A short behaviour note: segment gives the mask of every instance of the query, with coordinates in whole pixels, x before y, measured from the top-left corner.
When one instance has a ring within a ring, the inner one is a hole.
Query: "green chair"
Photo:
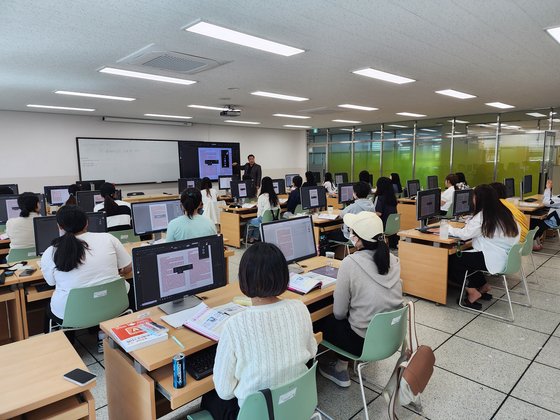
[[[36,251],[35,247],[28,248],[24,248],[18,249],[10,248],[9,253],[7,256],[7,263],[11,263],[33,259],[37,258]]]
[[[371,362],[378,361],[388,358],[400,349],[407,333],[408,305],[393,311],[376,314],[372,319],[368,327],[361,355],[357,356],[342,349],[323,339],[321,344],[331,350],[341,355],[358,363],[356,370],[358,374],[364,408],[364,413],[366,420],[369,420],[367,404],[364,388],[364,379],[362,376],[362,369]]]
[[[321,418],[321,415],[315,411],[317,406],[316,368],[317,364],[316,362],[309,370],[294,380],[284,385],[253,393],[246,398],[237,416],[237,420],[264,420],[269,419],[267,403],[263,391],[270,392],[272,403],[272,411],[275,419],[306,420],[313,418]],[[205,410],[187,416],[187,420],[214,420],[209,412]]]
[[[118,239],[122,244],[126,243],[137,242],[141,241],[140,236],[135,235],[133,229],[126,229],[128,230],[113,231],[107,232],[109,233]]]
[[[401,215],[397,213],[393,214],[390,214],[387,219],[385,229],[385,233],[384,231],[385,236],[390,236],[395,234],[399,232],[400,230],[400,219]]]
[[[453,205],[451,205],[447,211],[447,213],[445,215],[441,216],[441,219],[452,219],[453,217]]]
[[[278,209],[265,210],[261,218],[261,223],[268,223],[279,219],[280,213],[280,208],[276,208]],[[248,241],[250,232],[255,230],[259,230],[261,226],[254,226],[247,222],[246,228],[246,232],[245,243],[248,248]]]
[[[306,212],[303,209],[301,204],[298,204],[295,209],[294,211],[294,215],[303,214]]]
[[[59,329],[70,330],[83,329],[99,325],[99,323],[117,317],[126,313],[132,313],[132,310],[128,309],[129,305],[128,297],[124,278],[118,277],[107,283],[88,287],[71,289],[68,296],[63,319],[62,325],[58,325],[54,324],[53,320],[49,320],[49,332]]]
[[[524,277],[522,274],[522,280],[525,290],[525,294],[528,300],[527,304],[522,303],[511,300],[510,292],[507,281],[506,276],[520,272],[522,264],[521,263],[521,253],[522,245],[518,243],[511,248],[508,254],[505,269],[497,275],[502,277],[504,287],[498,289],[503,289],[506,293],[506,299],[501,298],[497,298],[497,300],[502,300],[508,302],[511,315],[511,319],[493,314],[487,313],[482,309],[480,310],[467,307],[463,305],[465,289],[468,277],[481,270],[477,270],[470,273],[466,271],[459,299],[459,306],[467,310],[483,314],[487,316],[500,319],[511,322],[514,322],[514,316],[512,303],[518,304],[523,306],[532,307],[526,282],[524,281]]]
[[[4,224],[0,224],[0,234],[1,234],[5,233],[6,227],[6,225]]]
[[[534,238],[539,227],[536,227],[532,230],[528,231],[525,240],[522,244],[521,252],[521,256],[530,256],[533,267],[533,271],[526,276],[524,272],[523,264],[521,264],[521,270],[523,278],[527,279],[525,278],[529,275],[533,273],[536,284],[538,284],[538,278],[536,275],[536,267],[533,256],[533,246]]]

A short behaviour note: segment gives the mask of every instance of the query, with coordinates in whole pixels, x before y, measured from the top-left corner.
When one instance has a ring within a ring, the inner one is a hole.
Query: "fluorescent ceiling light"
[[[347,120],[339,119],[335,119],[331,121],[336,122],[345,123],[354,124],[358,124],[362,122],[362,121]]]
[[[58,90],[53,93],[57,94],[75,96],[88,97],[100,99],[116,100],[121,101],[133,101],[136,99],[129,97],[125,97],[106,95],[88,93]]]
[[[312,128],[311,126],[299,125],[283,125],[283,127],[294,128],[308,129]]]
[[[541,113],[535,112],[530,112],[532,113],[527,113],[525,114],[536,118],[544,118],[548,116],[546,115]]]
[[[104,67],[98,72],[110,74],[129,77],[149,80],[169,83],[185,85],[190,85],[198,82],[195,81],[171,77],[139,72],[120,69],[108,67]]]
[[[163,125],[190,127],[194,124],[190,122],[172,121],[161,120],[145,119],[136,118],[116,117],[105,116],[101,118],[105,122],[130,123],[144,124]]]
[[[95,111],[95,109],[87,108],[80,108],[72,107],[58,106],[44,105],[32,104],[28,104],[27,107],[34,108],[57,109],[55,110],[66,110],[79,111],[90,112]]]
[[[486,105],[497,108],[502,109],[507,109],[514,108],[514,106],[499,102],[489,102],[491,103],[486,103]]]
[[[468,124],[471,122],[463,120],[456,119],[455,118],[455,123],[464,124]],[[454,120],[449,120],[447,121],[452,123]]]
[[[426,128],[422,128],[419,130],[427,132],[438,132],[438,130],[430,129]]]
[[[355,130],[348,128],[340,128],[340,131],[347,131],[352,132],[352,131],[356,132],[360,132],[361,130],[361,128],[356,128]]]
[[[284,114],[273,114],[273,116],[280,117],[290,118],[299,119],[308,119],[312,117],[307,116],[296,115]]]
[[[434,92],[443,95],[449,96],[460,99],[467,99],[476,98],[476,96],[462,92],[451,89],[447,89],[443,90],[436,91]]]
[[[247,121],[235,120],[224,120],[224,122],[229,123],[245,124],[250,125],[258,125],[262,123],[258,122]]]
[[[229,29],[206,22],[202,21],[185,28],[185,31],[191,32],[228,42],[268,52],[284,56],[291,56],[305,52],[305,50],[289,46],[250,35]]]
[[[413,117],[418,117],[416,118],[422,117],[426,117],[426,115],[422,114],[413,113],[409,112],[400,112],[395,114],[397,114],[397,115]]]
[[[392,124],[388,124],[389,127],[400,128],[408,128],[408,126],[404,125]]]
[[[559,44],[560,42],[560,27],[553,27],[555,28],[550,28],[546,29],[546,33],[547,31]]]
[[[396,75],[378,70],[371,68],[366,68],[359,70],[353,71],[352,73],[372,78],[394,83],[399,84],[404,84],[414,82],[417,80]]]
[[[221,111],[230,110],[230,108],[226,106],[220,107],[209,106],[192,104],[190,105],[188,105],[188,107],[193,108],[201,109],[216,110]],[[241,111],[238,109],[234,109],[234,111]]]
[[[308,98],[300,97],[287,95],[279,94],[270,92],[260,91],[254,91],[256,92],[251,92],[252,95],[268,97],[278,99],[294,101],[306,101],[310,99]]]
[[[190,116],[169,115],[163,114],[158,114],[146,113],[145,116],[154,117],[170,118],[175,119],[192,119],[192,117]]]
[[[342,105],[338,105],[338,107],[345,108],[360,110],[365,111],[374,111],[379,109],[377,108],[364,106],[349,104],[340,104]]]

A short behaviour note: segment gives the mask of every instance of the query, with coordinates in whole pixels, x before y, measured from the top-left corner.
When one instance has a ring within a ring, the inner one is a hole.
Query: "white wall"
[[[245,162],[246,156],[251,153],[255,155],[256,161],[263,167],[263,176],[282,177],[287,173],[304,173],[306,166],[306,140],[304,131],[281,130],[230,126],[195,124],[191,127],[105,122],[99,117],[66,115],[28,112],[0,111],[0,184],[9,183],[18,183],[20,191],[42,192],[44,185],[63,185],[72,183],[79,179],[75,137],[99,137],[234,142],[240,142],[241,163]],[[147,193],[176,192],[176,184],[146,184],[140,185],[123,186],[123,192],[132,191],[143,191]],[[131,171],[143,170],[124,158],[122,164],[128,166]]]

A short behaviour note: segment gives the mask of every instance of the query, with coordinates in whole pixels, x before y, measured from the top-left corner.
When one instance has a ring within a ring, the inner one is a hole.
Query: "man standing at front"
[[[260,189],[262,174],[261,166],[255,163],[255,155],[251,154],[247,156],[248,162],[241,168],[244,172],[244,176],[250,176],[254,181],[256,189]]]

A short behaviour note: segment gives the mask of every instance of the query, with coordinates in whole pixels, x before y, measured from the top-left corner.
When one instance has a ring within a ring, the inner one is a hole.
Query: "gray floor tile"
[[[496,389],[503,392],[509,392],[513,387],[525,369],[529,365],[530,361],[501,351],[490,348],[474,342],[457,337],[453,337],[435,351],[436,365],[455,373]]]
[[[529,292],[531,300],[533,307],[557,313],[560,313],[560,295],[557,295],[536,290],[531,290],[530,288]],[[520,300],[521,302],[525,302],[523,296]],[[519,299],[516,296],[515,299]]]
[[[368,414],[370,419],[388,419],[388,405],[383,396],[381,395],[368,405]],[[404,420],[411,419],[414,420],[421,419],[425,418],[406,408],[398,407],[396,411],[399,420]],[[365,419],[365,417],[362,411],[352,418],[352,420],[360,420]]]
[[[526,420],[533,420],[537,419],[542,420],[560,420],[560,415],[548,411],[512,397],[509,397],[496,415],[493,420],[509,420],[513,419]]]
[[[80,342],[79,340],[75,340],[75,342],[74,347],[77,352],[86,366],[90,365],[97,362],[97,360],[90,353]]]
[[[103,354],[98,353],[97,346],[98,341],[97,339],[97,335],[89,333],[81,336],[76,339],[93,355],[93,357],[99,362],[104,360]]]
[[[106,406],[96,410],[96,420],[108,420],[109,418],[108,411],[108,407]]]
[[[560,325],[559,328],[558,328],[554,331],[553,336],[558,337],[560,337]]]
[[[560,369],[560,337],[556,337],[552,336],[543,348],[535,360],[540,363]]]
[[[543,267],[556,269],[560,268],[560,258],[554,257],[551,258],[543,264]]]
[[[554,276],[550,275],[542,275],[549,269],[539,269],[535,275],[530,275],[527,279],[530,293],[534,291],[540,291],[553,294],[560,295],[560,282],[558,270],[554,270],[555,274]]]
[[[474,318],[476,315],[443,306],[438,306],[431,302],[420,300],[415,304],[416,308],[416,321],[420,324],[434,328],[451,334],[456,332]]]
[[[560,370],[539,364],[540,363],[533,363],[521,379],[513,391],[511,395],[554,412],[560,414],[560,382]]]
[[[400,352],[398,352],[386,359],[370,363],[362,369],[362,376],[372,383],[370,385],[367,381],[365,385],[376,392],[385,387],[393,371],[400,356]],[[358,376],[351,370],[351,377],[355,382],[359,382]]]
[[[107,398],[105,376],[105,369],[98,363],[88,366],[89,371],[97,376],[96,382],[96,386],[92,389],[92,393],[94,397],[96,409],[103,406],[107,405]]]
[[[498,321],[484,316],[479,316],[463,329],[457,333],[458,336],[464,338],[504,351],[523,357],[531,359],[535,356],[547,339],[548,335],[530,330],[507,323]]]
[[[444,341],[448,339],[452,335],[417,323],[416,328],[419,344],[428,346],[435,349],[441,345]]]
[[[560,314],[535,308],[529,308],[517,305],[513,305],[515,320],[514,324],[523,327],[545,333],[546,334],[550,334],[560,322]],[[487,312],[493,314],[510,317],[508,303],[499,301],[490,307]]]

